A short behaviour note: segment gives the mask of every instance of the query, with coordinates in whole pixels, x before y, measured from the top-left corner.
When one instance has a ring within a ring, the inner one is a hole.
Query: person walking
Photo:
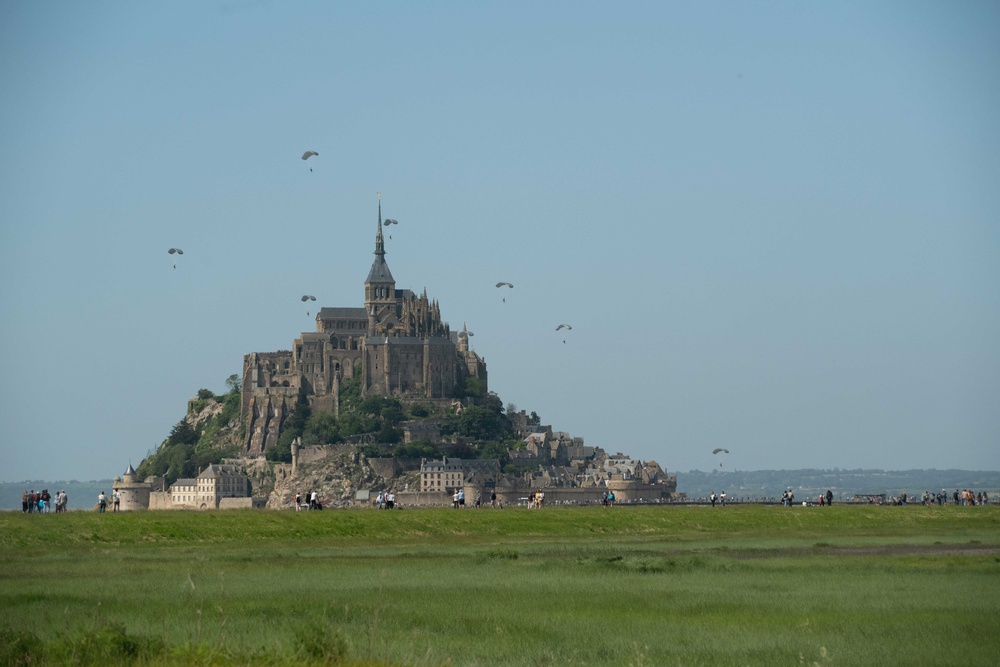
[[[826,492],[826,505],[828,506],[832,505],[833,496],[832,492],[829,488]]]
[[[98,499],[99,509],[99,513],[105,513],[107,501],[105,494],[102,490],[99,494]]]

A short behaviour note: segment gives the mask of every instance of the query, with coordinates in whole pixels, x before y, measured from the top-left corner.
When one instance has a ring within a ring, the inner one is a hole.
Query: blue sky
[[[715,447],[730,448],[726,468],[1000,468],[1000,4],[983,2],[660,2],[346,3],[222,2],[8,2],[0,4],[0,308],[0,346],[7,351],[0,393],[0,480],[109,478],[156,449],[200,387],[221,392],[248,352],[288,349],[298,333],[315,328],[299,295],[316,294],[318,306],[359,306],[374,247],[378,190],[385,215],[400,220],[387,241],[387,260],[399,287],[429,291],[454,329],[467,323],[499,396],[594,445],[658,462],[670,471],[713,468]],[[495,282],[514,282],[503,303]]]

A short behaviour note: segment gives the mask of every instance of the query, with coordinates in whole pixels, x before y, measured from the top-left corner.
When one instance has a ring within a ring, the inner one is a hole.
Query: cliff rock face
[[[275,479],[267,501],[267,509],[280,509],[294,507],[294,493],[300,493],[305,501],[313,490],[318,493],[318,499],[324,507],[344,507],[353,505],[356,491],[363,489],[377,491],[391,486],[396,478],[380,459],[370,460],[353,445],[328,445],[302,448],[293,474],[291,465],[286,464],[275,468]]]

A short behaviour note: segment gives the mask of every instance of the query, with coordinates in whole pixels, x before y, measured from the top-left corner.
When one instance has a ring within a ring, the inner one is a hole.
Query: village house
[[[421,487],[421,492],[439,492],[450,494],[459,489],[463,489],[474,482],[476,486],[481,487],[494,483],[500,472],[499,462],[495,459],[471,459],[445,458],[440,460],[422,460],[420,469]]]

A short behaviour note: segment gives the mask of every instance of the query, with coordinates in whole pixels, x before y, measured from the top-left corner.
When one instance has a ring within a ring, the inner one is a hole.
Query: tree
[[[400,432],[388,423],[383,423],[376,436],[378,441],[384,443],[397,443],[401,438]]]
[[[508,448],[505,444],[495,440],[490,440],[475,444],[473,448],[478,459],[496,459],[502,462],[507,459],[507,452]]]
[[[340,438],[338,422],[335,416],[329,412],[313,413],[307,422],[304,430],[303,441],[307,444],[331,444],[340,441]]]
[[[227,393],[234,394],[238,394],[242,391],[240,377],[236,374],[232,374],[227,378],[225,382],[227,389]]]
[[[441,456],[440,449],[428,439],[417,439],[410,442],[397,445],[393,451],[394,456],[401,458],[437,458]]]
[[[476,376],[470,376],[466,379],[465,386],[466,395],[473,398],[477,398],[484,395],[484,388],[482,380]]]
[[[479,440],[486,440],[494,437],[502,432],[499,416],[494,412],[482,406],[474,405],[465,409],[459,417],[459,433],[464,436]]]
[[[193,445],[198,442],[200,435],[199,431],[189,423],[186,419],[182,419],[173,427],[169,436],[166,442],[170,444],[188,444]]]

